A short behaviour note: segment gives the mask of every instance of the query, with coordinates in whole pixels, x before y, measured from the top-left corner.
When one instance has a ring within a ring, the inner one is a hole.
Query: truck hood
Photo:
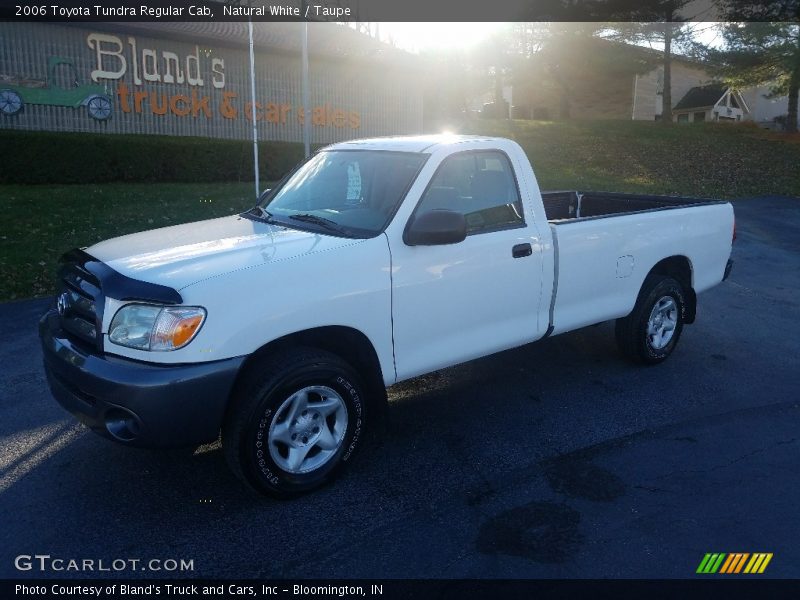
[[[177,290],[202,280],[236,270],[294,258],[358,243],[362,240],[331,236],[288,228],[280,225],[261,222],[238,216],[230,216],[147,231],[123,236],[104,241],[87,248],[86,252],[118,272],[131,278],[172,287]]]

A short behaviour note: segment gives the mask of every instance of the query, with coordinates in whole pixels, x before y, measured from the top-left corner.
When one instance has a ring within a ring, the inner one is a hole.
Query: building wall
[[[570,118],[599,119],[615,119],[654,120],[662,111],[663,66],[643,74],[623,73],[586,73],[569,81]],[[533,109],[534,115],[542,109],[553,118],[559,118],[562,94],[561,89],[551,83],[550,85],[521,85],[515,91],[515,102],[529,104]],[[693,87],[711,82],[712,78],[703,70],[675,60],[672,66],[672,97],[674,105]]]
[[[566,91],[550,81],[547,86],[539,82],[516,85],[514,91],[514,102],[532,109],[534,118],[553,119],[561,118],[565,101],[568,100],[570,119],[631,119],[633,87],[633,78],[622,74],[610,75],[600,73],[584,75],[570,80]]]
[[[711,108],[699,108],[689,112],[683,110],[673,114],[673,121],[679,123],[709,122],[714,120],[714,116]],[[702,112],[702,118],[696,118]]]
[[[571,100],[572,114],[578,118],[597,119],[623,119],[630,118],[632,107],[632,82],[630,76],[619,74],[609,75],[605,77],[593,74],[577,89]]]
[[[190,41],[150,37],[105,29],[102,24],[80,27],[49,24],[0,22],[0,89],[33,84],[32,79],[46,79],[48,57],[63,57],[74,62],[80,83],[102,85],[113,103],[113,116],[105,122],[90,118],[85,107],[76,108],[48,105],[26,105],[21,114],[0,117],[0,128],[38,130],[146,134],[246,139],[252,136],[248,54],[242,46],[223,47],[199,39]],[[409,69],[380,67],[356,61],[313,59],[310,68],[313,143],[325,143],[365,136],[416,133],[422,130],[422,94]],[[271,53],[261,48],[256,55],[256,112],[260,140],[302,141],[301,57]],[[156,70],[161,81],[145,81],[145,69],[154,79]],[[174,81],[164,82],[168,70]],[[178,81],[178,66],[184,81]]]
[[[632,117],[635,120],[647,120],[651,121],[655,120],[655,116],[661,112],[660,107],[657,107],[657,99],[660,99],[659,92],[661,88],[660,77],[660,73],[657,69],[641,75],[634,74],[634,99]]]
[[[757,123],[771,123],[775,117],[787,115],[788,111],[788,96],[783,96],[773,99],[767,98],[769,91],[768,86],[761,86],[745,90],[742,94],[749,107],[750,111],[744,118]]]
[[[663,66],[642,75],[634,76],[636,93],[632,118],[636,120],[652,120],[663,112],[663,97],[661,93],[663,89]],[[677,104],[691,88],[710,83],[713,79],[705,70],[677,61],[673,61],[671,71],[672,86],[671,86],[673,106]]]

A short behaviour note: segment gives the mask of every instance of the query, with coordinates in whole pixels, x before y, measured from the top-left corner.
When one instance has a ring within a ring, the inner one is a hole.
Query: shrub
[[[124,182],[182,182],[249,181],[253,179],[252,166],[252,141],[183,137],[16,131],[0,131],[0,146],[3,150],[3,167],[0,171],[0,183],[29,184]],[[262,181],[276,181],[303,157],[303,145],[298,143],[263,141],[259,143],[259,168]]]

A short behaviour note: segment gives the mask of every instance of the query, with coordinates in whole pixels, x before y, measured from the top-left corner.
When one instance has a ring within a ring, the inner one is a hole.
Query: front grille
[[[68,263],[61,268],[58,295],[59,311],[62,329],[66,332],[71,340],[90,345],[101,350],[101,336],[99,335],[101,319],[97,306],[102,300],[102,296],[97,278],[79,265]]]

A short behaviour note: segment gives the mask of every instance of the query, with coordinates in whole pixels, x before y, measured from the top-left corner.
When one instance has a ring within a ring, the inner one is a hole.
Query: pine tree
[[[680,0],[666,0],[642,4],[648,9],[634,14],[639,18],[647,18],[652,22],[609,23],[610,38],[629,43],[639,44],[647,43],[660,45],[663,51],[663,105],[661,119],[663,124],[672,124],[672,85],[671,68],[675,46],[688,42],[692,29],[685,27],[679,12],[688,2]]]
[[[773,97],[787,95],[788,100],[786,130],[790,132],[798,132],[798,98],[800,87],[800,25],[796,22],[758,22],[728,22],[723,26],[724,50],[709,50],[709,56],[717,71],[730,85],[737,87],[767,85]],[[762,15],[748,12],[741,2],[725,0],[726,15],[735,18],[758,18]],[[800,2],[795,2],[797,14],[794,19],[800,18]],[[771,16],[779,18],[790,15],[772,12]],[[792,5],[791,0],[772,4]]]

